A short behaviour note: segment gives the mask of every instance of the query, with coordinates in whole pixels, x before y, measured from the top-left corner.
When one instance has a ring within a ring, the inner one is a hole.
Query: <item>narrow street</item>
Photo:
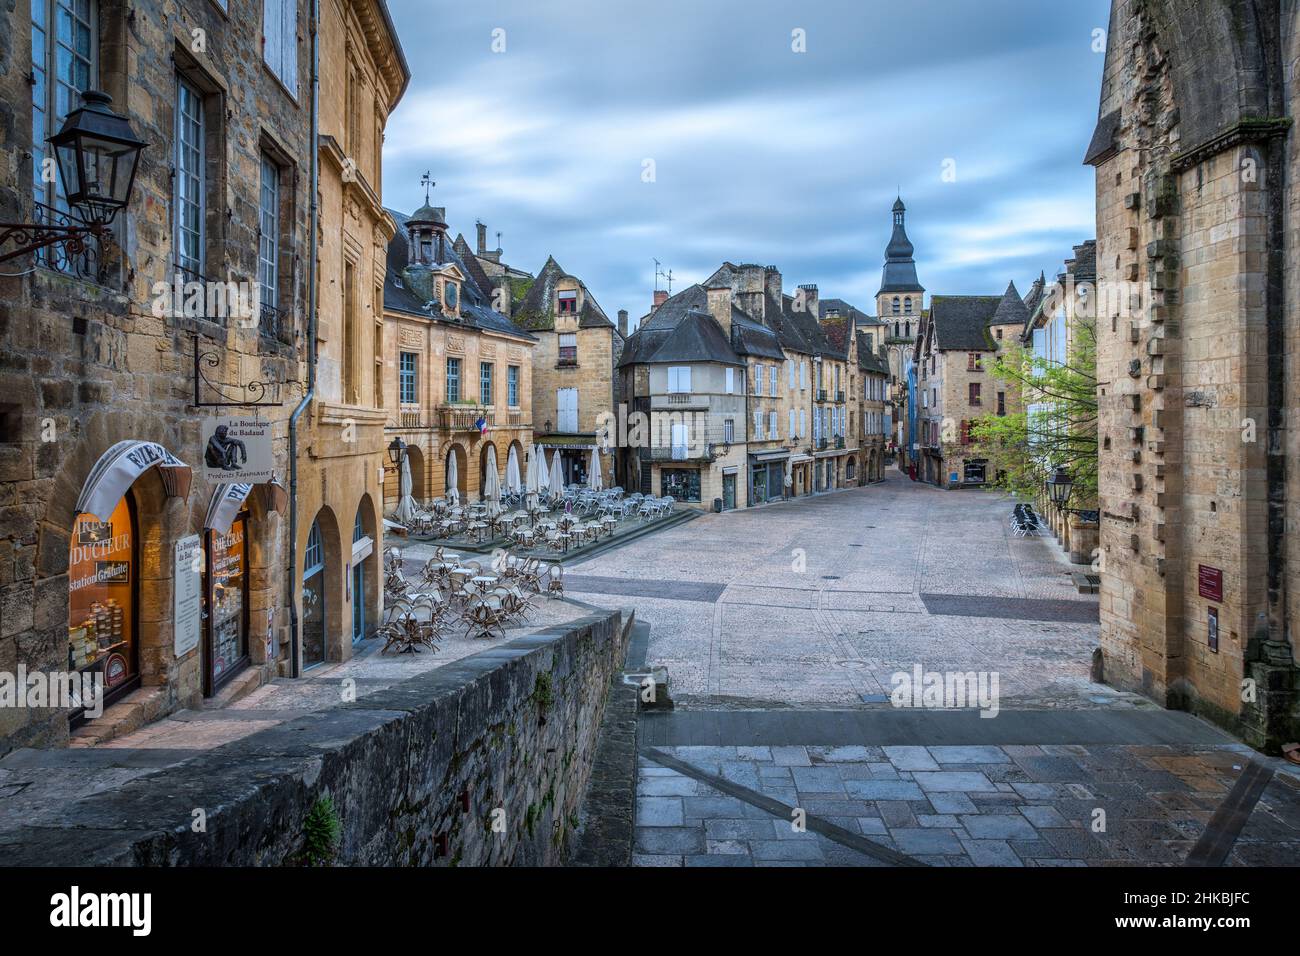
[[[1017,866],[1176,865],[1192,861],[1247,865],[1290,863],[1300,851],[1300,789],[1290,765],[1258,756],[1212,725],[1089,680],[1089,661],[1097,638],[1096,597],[1079,594],[1055,541],[1009,534],[1010,500],[994,492],[942,492],[890,472],[884,484],[744,512],[709,515],[573,566],[565,580],[569,596],[601,606],[632,608],[649,629],[648,646],[633,646],[629,668],[666,666],[676,710],[644,713],[640,720],[635,863],[642,866],[973,865]],[[894,673],[982,676],[997,708],[893,706]],[[1260,771],[1234,790],[1254,758]]]

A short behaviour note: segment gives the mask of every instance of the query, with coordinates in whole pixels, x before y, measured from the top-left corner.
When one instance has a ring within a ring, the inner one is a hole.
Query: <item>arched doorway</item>
[[[141,568],[134,493],[126,491],[105,521],[90,513],[77,514],[70,539],[68,565],[69,609],[69,656],[72,669],[84,674],[96,675],[103,680],[103,705],[109,704],[140,684],[138,587]],[[82,700],[90,708],[92,700]]]
[[[373,502],[368,494],[362,496],[354,518],[351,549],[352,559],[350,594],[352,609],[350,634],[353,643],[363,640],[374,628],[379,618],[378,596],[379,592],[376,549],[377,533]]]
[[[411,495],[422,507],[430,496],[427,479],[424,454],[420,446],[413,444],[408,444],[406,448],[406,454],[411,476]]]
[[[334,514],[330,508],[324,507],[317,514],[308,532],[303,552],[302,590],[302,667],[306,669],[338,657],[338,648],[332,655],[329,644],[331,634],[341,636],[345,631],[339,592],[331,590],[330,581],[339,582],[339,531]]]
[[[478,494],[481,501],[486,498],[486,490],[488,486],[488,475],[490,470],[495,473],[498,481],[498,492],[503,484],[501,473],[502,461],[492,441],[485,441],[480,449]]]

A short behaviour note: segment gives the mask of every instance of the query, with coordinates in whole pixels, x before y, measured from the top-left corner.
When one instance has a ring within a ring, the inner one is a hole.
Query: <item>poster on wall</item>
[[[221,417],[205,419],[202,426],[203,460],[203,474],[207,480],[220,483],[258,483],[270,481],[273,473],[273,453],[271,423],[254,419]]]
[[[180,657],[198,646],[201,634],[201,577],[203,557],[200,537],[196,534],[177,540],[174,555],[174,644],[176,657]]]

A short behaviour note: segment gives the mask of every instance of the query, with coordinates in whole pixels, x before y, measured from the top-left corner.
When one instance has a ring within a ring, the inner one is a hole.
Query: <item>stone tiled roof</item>
[[[1122,115],[1120,110],[1115,110],[1100,118],[1095,129],[1083,161],[1084,165],[1096,165],[1113,155],[1119,145],[1117,137]]]
[[[989,324],[994,325],[1017,325],[1023,327],[1030,315],[1012,280],[1003,296]]]
[[[579,328],[589,328],[614,327],[597,302],[595,298],[580,279],[565,272],[551,255],[548,259],[514,312],[515,321],[523,327],[531,331],[549,331],[554,329],[556,286],[561,278],[570,278],[576,281],[582,292],[583,304],[579,314]]]
[[[993,351],[995,347],[987,329],[1004,296],[943,295],[931,297],[930,323],[933,327],[935,336],[935,348],[941,350]]]
[[[755,321],[733,305],[732,309],[730,342],[708,310],[707,292],[704,286],[696,283],[671,296],[656,309],[642,318],[635,333],[627,338],[619,366],[648,362],[679,361],[720,362],[726,364],[743,364],[745,355],[778,359],[785,357],[776,336],[772,330]],[[700,328],[702,322],[712,327],[712,331]],[[675,335],[679,329],[685,329],[680,335]]]

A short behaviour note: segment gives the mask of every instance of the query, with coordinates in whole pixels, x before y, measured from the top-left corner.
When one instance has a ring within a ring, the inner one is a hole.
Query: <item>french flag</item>
[[[480,415],[480,416],[475,423],[475,427],[479,429],[481,436],[485,436],[488,432],[488,424],[485,416]]]

